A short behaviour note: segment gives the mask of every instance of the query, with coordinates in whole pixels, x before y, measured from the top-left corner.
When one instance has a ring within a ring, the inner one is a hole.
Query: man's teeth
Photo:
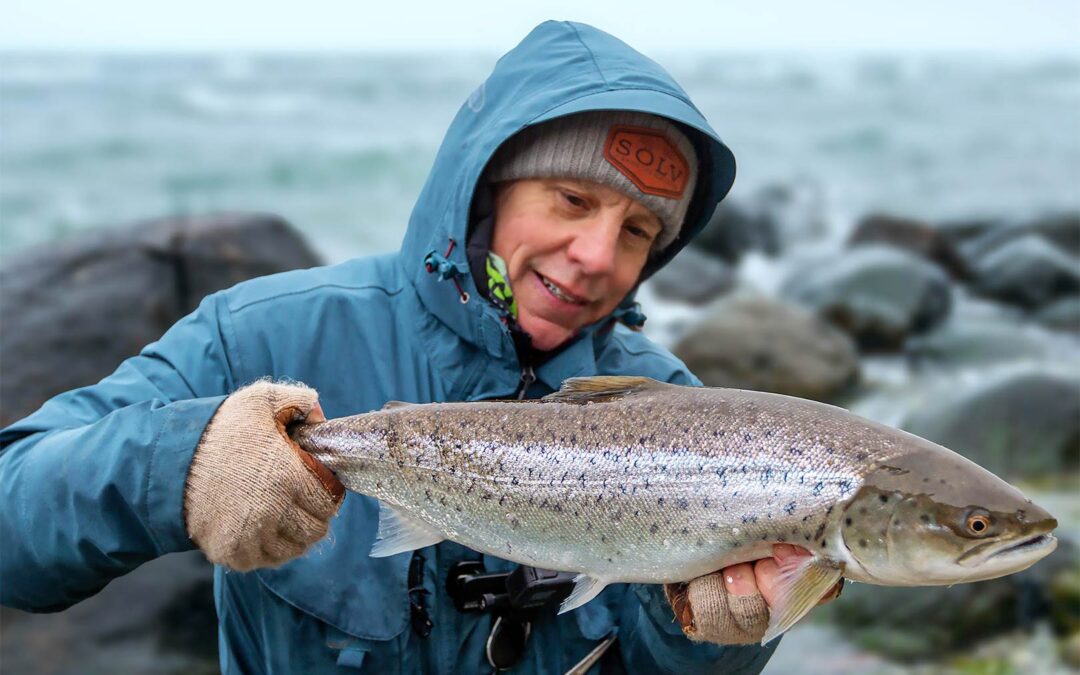
[[[542,282],[549,291],[558,298],[566,302],[573,304],[584,304],[581,300],[571,297],[566,294],[558,287],[541,275],[539,275]]]

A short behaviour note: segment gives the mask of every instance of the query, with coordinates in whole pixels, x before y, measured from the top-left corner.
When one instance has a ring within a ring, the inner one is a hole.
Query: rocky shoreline
[[[770,391],[831,402],[943,443],[1011,480],[1075,498],[1080,458],[1080,214],[1058,214],[1019,222],[984,220],[932,223],[879,214],[863,218],[839,246],[807,245],[821,235],[810,220],[797,227],[769,214],[784,192],[766,191],[767,205],[724,204],[698,242],[642,288],[651,336],[673,349],[707,385]],[[26,415],[55,393],[95,382],[197,305],[204,295],[254,276],[321,264],[302,237],[281,218],[256,214],[220,214],[197,218],[165,219],[82,235],[7,259],[0,271],[5,328],[0,334],[0,359],[4,364],[0,421],[4,426]],[[817,618],[876,655],[869,661],[848,650],[854,664],[918,663],[947,670],[966,654],[994,660],[995,646],[1031,637],[1053,645],[1058,666],[1080,668],[1079,508],[1062,517],[1062,547],[1047,560],[1019,576],[945,590],[854,587]],[[119,663],[138,672],[216,672],[216,642],[209,567],[196,552],[154,561],[77,606],[56,615],[32,616],[4,608],[2,642],[5,664],[13,672],[115,672]]]

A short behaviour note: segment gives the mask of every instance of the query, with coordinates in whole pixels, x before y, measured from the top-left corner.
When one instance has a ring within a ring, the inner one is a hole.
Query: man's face
[[[636,284],[654,240],[661,230],[661,222],[647,207],[616,190],[592,182],[559,178],[519,180],[500,185],[497,190],[495,224],[491,249],[506,262],[509,279],[518,307],[518,324],[531,335],[534,348],[551,351],[574,336],[579,330],[610,313]]]

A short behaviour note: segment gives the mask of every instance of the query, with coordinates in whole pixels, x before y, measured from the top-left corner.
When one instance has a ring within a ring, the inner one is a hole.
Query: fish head
[[[1056,519],[1007,482],[958,454],[919,438],[922,444],[913,451],[892,459],[872,470],[841,516],[839,527],[843,544],[850,556],[849,577],[871,583],[902,586],[946,585],[990,579],[1021,571],[1054,551],[1058,542],[1051,533],[1057,526]]]

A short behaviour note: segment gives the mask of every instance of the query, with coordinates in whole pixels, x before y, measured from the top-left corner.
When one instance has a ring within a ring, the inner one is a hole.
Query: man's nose
[[[618,239],[621,229],[621,223],[617,214],[606,214],[602,213],[586,222],[576,231],[568,249],[568,257],[581,267],[583,272],[590,275],[599,275],[611,273],[615,268]]]

